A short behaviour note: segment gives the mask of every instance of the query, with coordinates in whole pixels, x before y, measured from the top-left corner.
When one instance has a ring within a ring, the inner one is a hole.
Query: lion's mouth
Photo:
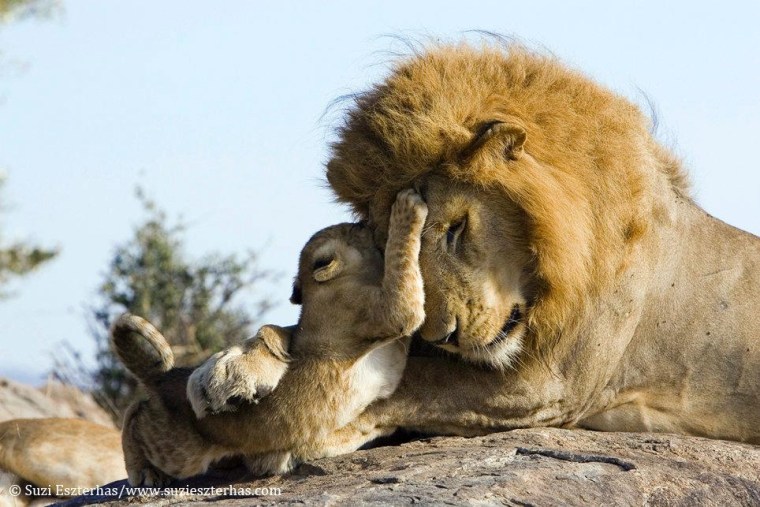
[[[520,323],[522,318],[522,314],[519,305],[515,303],[509,316],[504,325],[497,335],[495,339],[491,342],[490,346],[494,346],[499,344],[508,338],[511,333],[515,330]]]

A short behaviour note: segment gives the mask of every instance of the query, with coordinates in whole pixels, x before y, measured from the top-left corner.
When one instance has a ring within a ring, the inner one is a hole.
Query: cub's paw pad
[[[411,188],[403,190],[398,194],[395,202],[392,208],[392,220],[399,220],[422,221],[426,218],[428,210],[425,202],[417,191]]]

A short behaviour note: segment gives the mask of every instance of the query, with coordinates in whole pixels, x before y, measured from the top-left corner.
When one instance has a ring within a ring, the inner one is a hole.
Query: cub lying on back
[[[270,359],[265,373],[278,388],[256,404],[243,404],[237,412],[216,414],[196,419],[185,394],[190,369],[173,368],[173,355],[162,335],[146,321],[128,314],[119,318],[112,331],[112,344],[123,363],[144,383],[150,398],[133,403],[125,415],[122,439],[129,482],[134,485],[162,485],[172,478],[184,478],[204,472],[212,462],[229,455],[243,455],[253,473],[280,473],[290,470],[297,462],[352,451],[368,437],[354,435],[349,423],[374,401],[389,396],[399,383],[405,364],[409,336],[424,321],[424,292],[419,266],[420,236],[428,209],[416,192],[407,189],[396,196],[384,258],[374,244],[371,231],[360,224],[342,224],[326,228],[313,236],[301,253],[293,300],[302,303],[301,316],[292,336],[277,326],[265,326],[244,346],[254,348]]]

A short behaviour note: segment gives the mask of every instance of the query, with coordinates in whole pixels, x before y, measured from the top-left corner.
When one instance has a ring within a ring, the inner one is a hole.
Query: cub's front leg
[[[373,301],[366,302],[370,314],[357,327],[356,332],[361,335],[370,337],[391,336],[408,336],[421,326],[425,317],[423,280],[419,263],[422,231],[428,212],[427,205],[419,194],[413,189],[405,189],[398,194],[391,211],[385,254],[384,272],[382,286],[372,294]]]
[[[275,389],[288,367],[288,351],[291,334],[291,329],[268,325],[262,327],[255,336],[247,340],[240,345],[231,347],[215,354],[193,372],[188,380],[187,387],[187,397],[197,417],[201,418],[208,414],[226,411],[234,411],[240,403],[247,402],[256,403]]]

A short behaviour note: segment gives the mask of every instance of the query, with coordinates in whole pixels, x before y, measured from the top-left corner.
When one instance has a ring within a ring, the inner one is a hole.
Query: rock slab
[[[82,497],[66,503],[70,506],[100,503],[115,506],[153,502],[164,505],[231,506],[266,505],[512,505],[516,506],[605,505],[749,505],[760,505],[760,447],[716,440],[660,434],[608,433],[541,428],[500,433],[475,438],[441,437],[418,440],[398,446],[382,447],[304,464],[289,475],[253,480],[235,480],[235,488],[279,488],[282,494],[275,496],[192,495],[184,493],[154,494],[117,500],[112,497]]]
[[[40,388],[30,386],[0,377],[0,421],[24,418],[48,418],[52,417],[85,419],[109,427],[114,427],[113,420],[94,400],[91,395],[83,392],[72,386],[64,385],[55,381],[50,381]]]

